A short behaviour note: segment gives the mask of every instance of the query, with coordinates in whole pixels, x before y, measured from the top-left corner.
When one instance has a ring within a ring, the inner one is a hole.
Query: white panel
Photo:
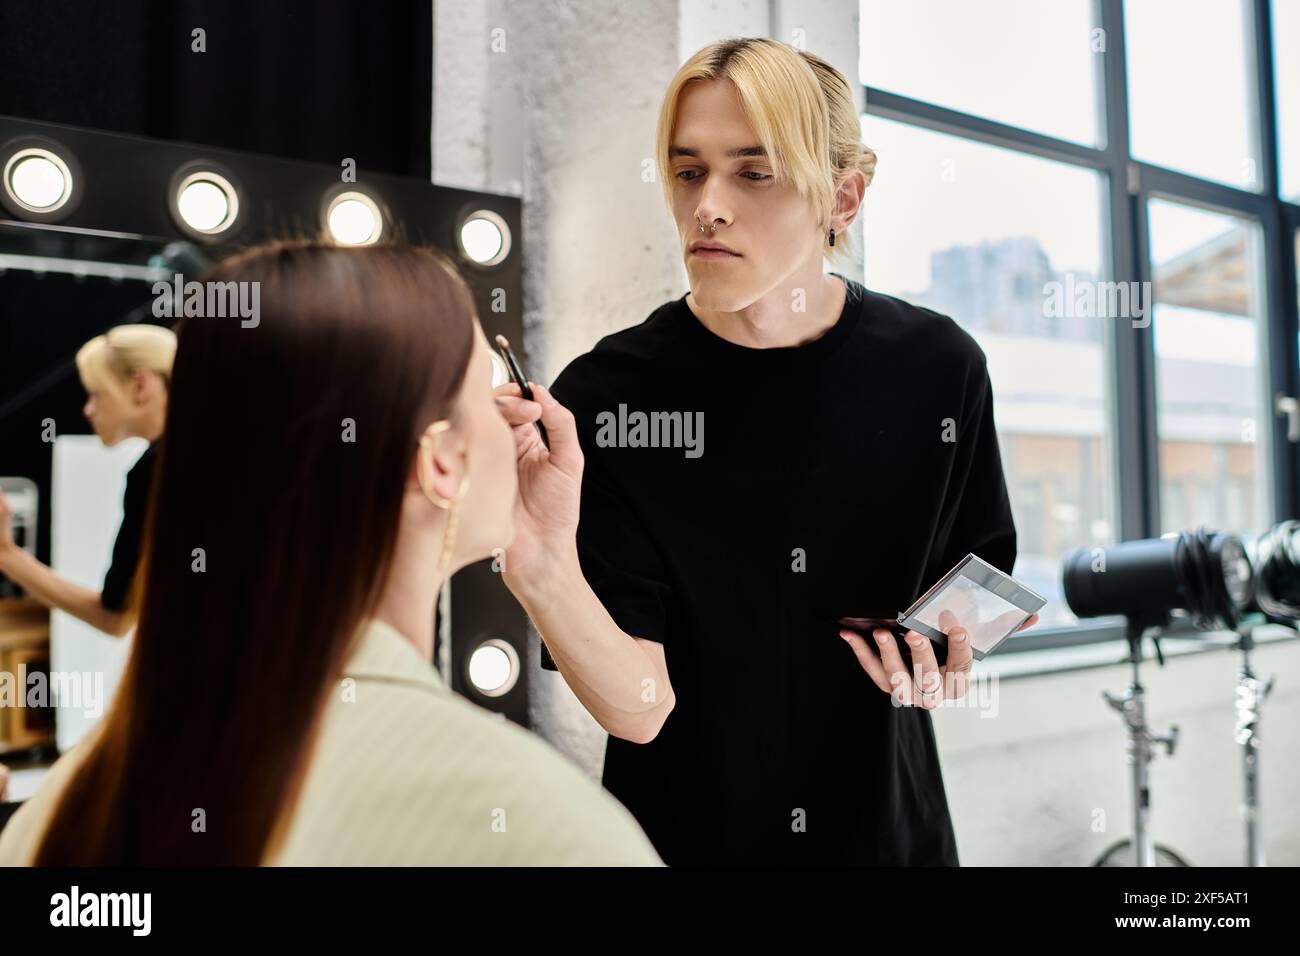
[[[95,436],[70,435],[57,438],[53,452],[51,507],[51,558],[54,571],[65,578],[99,590],[111,561],[112,549],[121,520],[126,473],[149,445],[142,439],[132,439],[108,449]],[[101,717],[120,678],[132,634],[123,639],[107,635],[64,612],[54,610],[51,617],[51,670],[63,674],[82,674],[83,700],[58,702],[56,713],[56,738],[59,751],[66,752]]]

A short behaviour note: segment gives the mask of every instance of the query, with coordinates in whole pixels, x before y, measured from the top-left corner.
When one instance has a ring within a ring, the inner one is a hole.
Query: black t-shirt
[[[685,295],[658,308],[645,322],[607,337],[565,369],[551,390],[575,414],[586,459],[578,540],[582,567],[596,594],[626,633],[662,643],[677,704],[657,736],[647,745],[609,738],[602,782],[630,809],[668,864],[810,862],[897,865],[957,865],[958,858],[929,711],[897,706],[872,682],[839,634],[839,617],[897,614],[970,551],[1009,573],[1015,558],[1015,534],[994,427],[992,396],[984,355],[975,340],[948,317],[872,291],[847,278],[843,315],[824,335],[802,346],[756,349],[731,343],[708,330],[690,311]],[[682,412],[678,432],[652,412]]]
[[[121,611],[125,609],[140,553],[146,513],[153,473],[155,444],[151,443],[128,472],[123,499],[123,517],[115,540],[110,567],[106,573],[102,589],[101,605],[108,610]]]

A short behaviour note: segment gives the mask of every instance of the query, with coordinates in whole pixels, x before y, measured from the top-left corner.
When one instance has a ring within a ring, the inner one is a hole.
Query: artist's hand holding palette
[[[958,624],[966,629],[970,637],[972,656],[977,660],[984,658],[1047,603],[1045,599],[1013,578],[974,555],[970,553],[896,619],[884,617],[841,618],[839,624],[869,633],[876,627],[886,627],[899,636],[909,629],[918,632],[937,644],[936,654],[942,664],[946,655],[946,631]]]

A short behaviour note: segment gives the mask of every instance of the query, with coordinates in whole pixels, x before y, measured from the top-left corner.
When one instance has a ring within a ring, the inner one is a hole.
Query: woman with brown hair
[[[451,693],[431,666],[435,599],[446,576],[514,540],[517,479],[516,440],[500,409],[503,401],[527,432],[540,416],[551,436],[551,449],[530,453],[530,471],[581,472],[573,419],[539,387],[539,403],[493,397],[490,354],[466,287],[445,259],[431,251],[400,247],[345,248],[296,241],[255,249],[219,264],[207,281],[260,283],[261,322],[253,328],[215,317],[183,319],[157,481],[147,523],[141,614],[133,650],[110,712],[53,770],[0,836],[0,864],[654,864],[660,861],[627,811],[539,739]]]

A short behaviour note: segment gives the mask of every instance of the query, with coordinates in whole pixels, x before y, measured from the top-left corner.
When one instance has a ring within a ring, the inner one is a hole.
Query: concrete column
[[[688,289],[675,231],[658,182],[644,176],[652,168],[655,126],[662,95],[679,65],[700,47],[727,36],[778,36],[791,42],[800,37],[857,83],[857,0],[820,0],[804,3],[764,0],[644,0],[631,4],[605,0],[435,0],[435,62],[433,178],[438,184],[523,194],[523,246],[525,258],[525,345],[536,376],[548,382],[574,357],[590,349],[600,336],[643,320],[656,307]],[[535,634],[528,660],[533,727],[595,777],[602,769],[605,736],[557,673],[541,671]]]
[[[431,157],[432,181],[440,185],[517,195],[522,192],[523,143],[522,106],[519,88],[524,76],[518,68],[518,58],[510,57],[508,14],[501,0],[442,0],[434,3],[434,76]]]
[[[675,230],[663,203],[660,184],[643,176],[652,167],[653,139],[660,97],[678,64],[678,0],[644,0],[633,5],[605,0],[436,0],[435,11],[434,181],[442,184],[509,192],[517,181],[524,199],[522,248],[525,256],[525,345],[536,376],[547,382],[604,334],[634,323],[686,289],[679,268]],[[601,772],[605,735],[557,674],[541,671],[535,638],[528,659],[533,727],[595,777]]]

